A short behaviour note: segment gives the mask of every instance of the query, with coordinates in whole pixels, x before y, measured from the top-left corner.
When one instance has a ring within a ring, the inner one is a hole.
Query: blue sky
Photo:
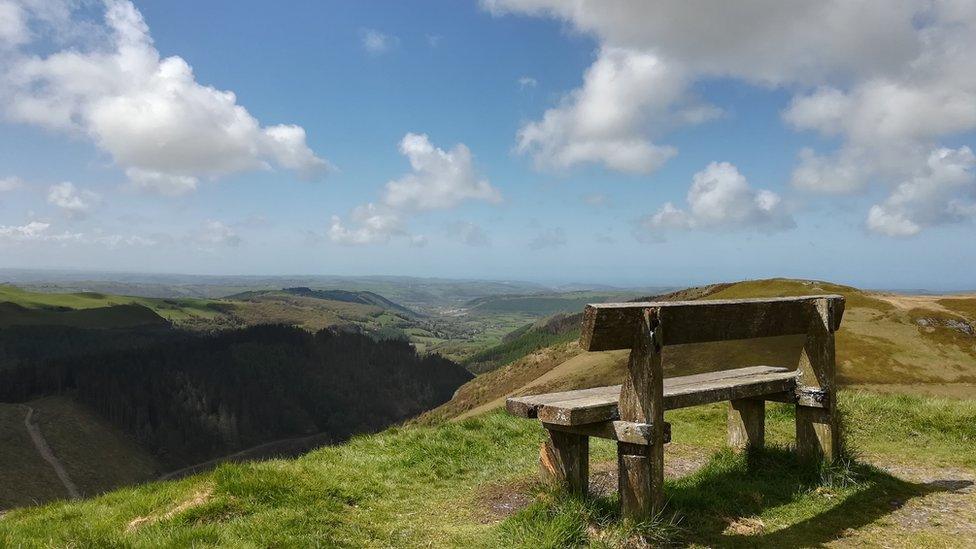
[[[569,4],[544,0],[473,2],[294,2],[286,8],[262,2],[138,2],[40,3],[0,0],[0,115],[0,266],[226,274],[389,274],[645,285],[686,284],[771,276],[818,278],[877,288],[973,289],[975,186],[973,182],[976,74],[954,56],[976,40],[976,10],[955,12],[919,2],[891,11],[883,1],[855,16],[839,8],[773,3],[759,14],[690,9],[681,2]],[[791,32],[797,45],[770,48],[783,32]]]

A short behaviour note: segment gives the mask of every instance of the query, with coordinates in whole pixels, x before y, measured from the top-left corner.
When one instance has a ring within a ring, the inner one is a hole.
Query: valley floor
[[[594,497],[579,501],[549,490],[534,482],[541,431],[537,423],[492,412],[456,423],[398,428],[312,452],[298,459],[224,465],[212,472],[180,480],[122,489],[93,499],[15,510],[0,519],[0,546],[44,547],[49,546],[346,546],[537,547],[569,545],[615,546],[635,542],[638,534],[698,546],[806,546],[967,547],[976,544],[976,402],[851,392],[842,393],[842,407],[860,458],[857,464],[823,472],[797,466],[788,446],[792,437],[792,411],[788,406],[771,406],[767,418],[769,450],[747,456],[723,450],[725,409],[721,404],[669,412],[675,437],[667,452],[669,506],[666,521],[638,530],[618,521],[614,496],[614,447],[601,441],[592,447]]]

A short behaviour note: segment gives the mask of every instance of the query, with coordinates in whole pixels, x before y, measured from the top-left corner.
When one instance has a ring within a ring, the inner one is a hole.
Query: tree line
[[[276,439],[328,432],[338,441],[357,433],[376,431],[450,400],[455,390],[473,376],[457,364],[438,355],[421,355],[404,340],[377,340],[362,334],[326,329],[314,334],[292,326],[266,325],[202,335],[175,330],[149,333],[136,330],[89,330],[60,327],[48,330],[0,329],[0,400],[16,402],[51,394],[69,394],[133,436],[172,467],[205,460]]]

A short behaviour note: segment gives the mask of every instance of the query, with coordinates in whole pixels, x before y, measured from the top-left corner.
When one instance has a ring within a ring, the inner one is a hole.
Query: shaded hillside
[[[310,332],[285,326],[262,326],[205,336],[186,337],[137,348],[26,362],[0,370],[0,401],[22,401],[44,395],[70,394],[131,435],[172,466],[193,463],[276,439],[327,432],[337,441],[356,433],[373,431],[412,416],[446,401],[471,375],[456,364],[436,355],[420,356],[406,341],[376,341],[364,335],[331,331]]]
[[[24,423],[27,410],[33,408],[33,420],[52,451],[64,466],[68,475],[82,496],[90,497],[121,486],[147,481],[156,477],[161,470],[157,460],[132,439],[84,406],[69,398],[59,397],[47,397],[20,404],[0,403],[0,445],[3,457],[0,462],[0,509],[34,504],[67,497],[67,492],[47,462],[42,459],[29,436]]]
[[[847,306],[841,329],[837,335],[838,380],[844,385],[866,387],[877,390],[965,397],[976,391],[976,296],[937,297],[884,294],[823,282],[782,279],[771,279],[692,288],[652,298],[658,300],[720,299],[837,293],[846,296]],[[439,418],[462,417],[502,406],[507,396],[621,384],[626,366],[627,351],[582,354],[575,342],[567,342],[534,351],[494,371],[478,377],[459,389],[454,399],[424,416],[425,421]],[[788,336],[768,339],[759,346],[750,341],[715,343],[670,348],[665,357],[665,375],[683,375],[747,365],[762,364],[796,367],[803,338]]]
[[[0,302],[0,327],[21,326],[65,326],[106,329],[144,327],[168,327],[170,323],[147,307],[136,304],[118,305],[71,310],[44,308],[32,309],[10,302]]]
[[[352,291],[336,289],[314,289],[306,287],[292,287],[279,290],[257,291],[252,291],[226,296],[226,300],[252,300],[259,297],[277,294],[311,298],[334,302],[351,303],[374,306],[385,310],[394,311],[409,317],[417,317],[422,315],[376,293],[368,291]]]

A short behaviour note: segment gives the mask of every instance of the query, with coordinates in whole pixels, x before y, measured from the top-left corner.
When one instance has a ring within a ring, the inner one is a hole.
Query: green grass
[[[225,315],[227,304],[211,300],[190,298],[168,299],[114,295],[91,292],[65,293],[47,293],[31,292],[6,284],[0,284],[0,302],[10,302],[32,309],[91,309],[130,304],[141,305],[150,309],[171,322],[180,323],[212,320]]]
[[[904,481],[866,465],[855,465],[825,484],[820,470],[799,464],[787,449],[793,433],[790,408],[771,405],[767,420],[769,450],[748,456],[723,451],[724,406],[715,405],[669,412],[674,434],[673,452],[695,447],[712,456],[698,472],[667,482],[668,512],[653,524],[635,525],[619,520],[614,497],[580,500],[550,491],[534,483],[541,429],[537,423],[494,413],[457,423],[395,429],[313,452],[297,460],[225,465],[213,472],[177,482],[164,482],[120,490],[91,500],[16,510],[0,520],[0,546],[226,546],[230,547],[317,546],[557,547],[569,543],[599,546],[625,545],[643,537],[703,545],[784,546],[825,543],[852,529],[870,528],[884,522],[892,500],[906,501],[935,489]],[[852,441],[865,455],[926,466],[974,467],[973,442],[976,438],[976,403],[844,392],[841,401],[853,430]],[[536,501],[500,523],[492,518],[486,496],[499,493],[528,493]],[[613,445],[595,440],[591,452],[593,464],[613,460]],[[139,517],[149,517],[138,527],[126,526]],[[758,531],[749,531],[750,524],[762,524]],[[745,532],[731,527],[745,525]]]

